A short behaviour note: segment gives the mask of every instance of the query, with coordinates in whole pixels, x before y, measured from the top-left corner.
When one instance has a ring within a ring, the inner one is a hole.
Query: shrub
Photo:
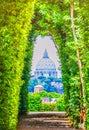
[[[36,93],[28,94],[28,111],[56,111],[54,110],[61,111],[65,111],[65,108],[64,95],[59,95],[58,93],[56,94],[52,92],[53,93],[48,93],[44,91],[42,92]],[[58,102],[45,102],[47,103],[43,102],[42,104],[42,98],[46,96],[46,97],[51,98],[49,97],[55,98],[55,94],[57,98],[58,97],[59,97],[57,101]]]
[[[28,111],[40,111],[41,110],[41,106],[42,102],[41,97],[37,94],[39,93],[36,94],[32,93],[34,94],[29,94],[28,97]]]
[[[56,103],[42,103],[42,111],[54,111],[56,108]]]
[[[56,106],[58,111],[65,111],[65,104],[64,99],[64,95],[61,95],[59,99],[57,101]]]

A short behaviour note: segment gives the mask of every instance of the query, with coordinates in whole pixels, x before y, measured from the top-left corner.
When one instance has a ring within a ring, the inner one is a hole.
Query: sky
[[[32,63],[31,74],[34,75],[34,72],[36,68],[36,66],[39,61],[43,56],[45,49],[47,49],[48,55],[51,60],[55,63],[58,73],[58,77],[60,77],[60,71],[58,71],[58,68],[60,68],[60,62],[58,61],[60,61],[57,54],[57,49],[55,48],[55,44],[54,43],[51,36],[46,36],[44,37],[38,36],[36,39],[34,46],[34,49]]]

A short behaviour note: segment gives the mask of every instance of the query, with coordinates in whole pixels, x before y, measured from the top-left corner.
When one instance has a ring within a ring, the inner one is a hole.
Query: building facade
[[[40,92],[44,90],[43,86],[39,85],[35,86],[34,87],[34,92]]]

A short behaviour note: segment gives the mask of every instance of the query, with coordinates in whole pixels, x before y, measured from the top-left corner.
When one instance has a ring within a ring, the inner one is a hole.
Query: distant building
[[[43,97],[42,99],[42,103],[49,103],[50,102],[50,98],[48,97]]]
[[[56,103],[57,99],[58,98],[51,98],[51,103]]]
[[[49,58],[47,50],[45,48],[44,54],[42,58],[38,63],[36,67],[36,69],[34,73],[34,76],[37,77],[41,76],[48,77],[52,77],[57,78],[57,74],[56,67],[53,61]]]
[[[44,90],[43,86],[41,85],[36,85],[38,86],[34,86],[34,92],[39,92]]]
[[[39,61],[36,66],[36,68],[34,72],[34,76],[33,74],[30,80],[29,92],[39,92],[43,90],[47,91],[48,92],[56,92],[62,94],[63,94],[63,88],[62,79],[61,75],[59,79],[58,77],[58,73],[55,65],[53,61],[49,58],[47,50],[45,49],[43,56]],[[42,86],[38,84],[42,84],[44,86]],[[47,85],[48,87],[45,86]],[[48,83],[47,81],[48,79]],[[45,98],[44,100],[46,100]],[[35,86],[36,85],[38,86]]]

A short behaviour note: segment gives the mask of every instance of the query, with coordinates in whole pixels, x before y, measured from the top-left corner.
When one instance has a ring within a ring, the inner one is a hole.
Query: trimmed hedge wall
[[[17,0],[19,1],[13,0],[14,1],[6,0],[1,0],[0,3],[0,26],[1,26],[0,33],[0,130],[16,130],[18,112],[19,100],[20,87],[23,83],[23,81],[21,79],[23,69],[24,65],[25,50],[28,38],[27,40],[28,33],[31,28],[31,19],[33,14],[34,2],[33,0],[26,0],[28,1],[22,0]]]
[[[28,107],[28,90],[29,84],[30,74],[29,74],[31,70],[32,59],[33,49],[34,45],[32,37],[33,36],[32,33],[33,35],[33,30],[32,30],[29,35],[29,39],[27,40],[29,40],[27,44],[26,51],[25,55],[26,54],[25,58],[24,67],[23,71],[22,80],[24,80],[24,82],[21,88],[20,95],[20,101],[19,110],[20,112],[19,113],[20,115],[25,114],[26,114]]]
[[[28,111],[40,111],[41,110],[41,106],[42,102],[40,95],[37,93],[37,94],[31,93],[33,94],[28,95]]]

